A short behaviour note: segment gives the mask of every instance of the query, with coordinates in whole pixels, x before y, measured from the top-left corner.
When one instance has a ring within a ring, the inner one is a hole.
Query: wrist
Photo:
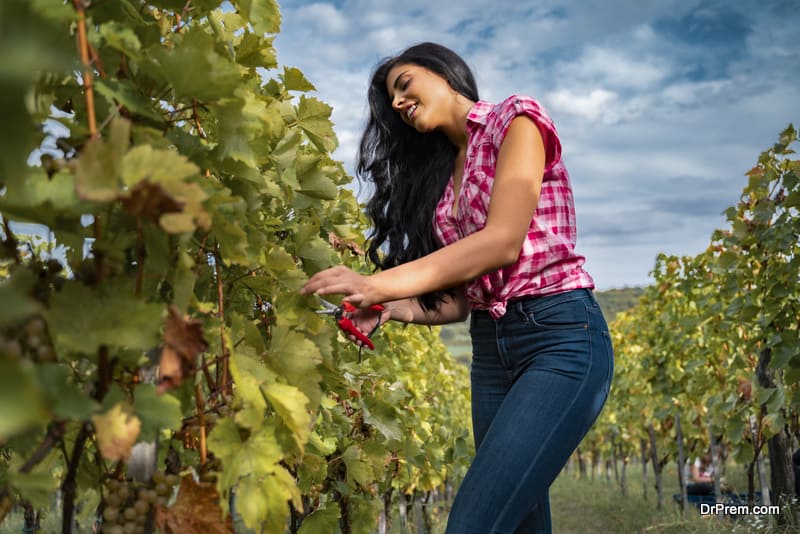
[[[402,299],[404,300],[389,302],[386,305],[390,313],[390,319],[396,321],[407,323],[413,322],[414,316],[413,311],[409,303],[409,299]]]

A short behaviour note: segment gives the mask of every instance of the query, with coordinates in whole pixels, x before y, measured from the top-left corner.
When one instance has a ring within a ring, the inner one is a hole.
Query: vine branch
[[[221,259],[219,243],[215,243],[215,247],[214,258],[217,287],[218,307],[218,316],[220,320],[220,336],[222,365],[217,367],[217,389],[224,392],[228,381],[228,351],[225,340],[224,295],[221,268]]]
[[[94,102],[93,81],[93,76],[86,30],[85,6],[82,0],[73,0],[74,5],[78,14],[78,37],[79,49],[83,70],[82,80],[84,88],[87,109],[88,125],[91,138],[97,138],[97,128]]]

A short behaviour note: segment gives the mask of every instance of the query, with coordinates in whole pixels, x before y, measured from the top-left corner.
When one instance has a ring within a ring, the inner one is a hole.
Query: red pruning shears
[[[349,302],[344,302],[340,305],[335,305],[321,297],[317,296],[323,306],[323,310],[318,310],[317,313],[322,314],[333,315],[338,327],[346,334],[352,335],[359,341],[371,350],[375,349],[370,337],[380,326],[380,315],[376,324],[370,332],[366,335],[357,328],[350,318],[346,317],[345,313],[355,312],[358,309]],[[384,310],[384,306],[380,304],[376,304],[369,307],[369,309],[380,312]]]

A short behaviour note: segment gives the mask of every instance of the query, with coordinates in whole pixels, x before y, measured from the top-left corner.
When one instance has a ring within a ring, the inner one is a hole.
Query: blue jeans
[[[470,328],[473,350],[471,369],[472,413],[476,455],[458,492],[448,519],[447,534],[522,534],[551,532],[549,500],[549,487],[598,416],[608,396],[613,372],[613,351],[606,321],[591,291],[580,289],[549,296],[529,298],[510,302],[503,317],[495,321],[486,311],[472,311]]]

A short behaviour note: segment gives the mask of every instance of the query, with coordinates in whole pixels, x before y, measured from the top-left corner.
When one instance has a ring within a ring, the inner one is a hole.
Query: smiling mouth
[[[418,106],[418,104],[414,104],[406,111],[406,115],[409,120],[412,120]]]

